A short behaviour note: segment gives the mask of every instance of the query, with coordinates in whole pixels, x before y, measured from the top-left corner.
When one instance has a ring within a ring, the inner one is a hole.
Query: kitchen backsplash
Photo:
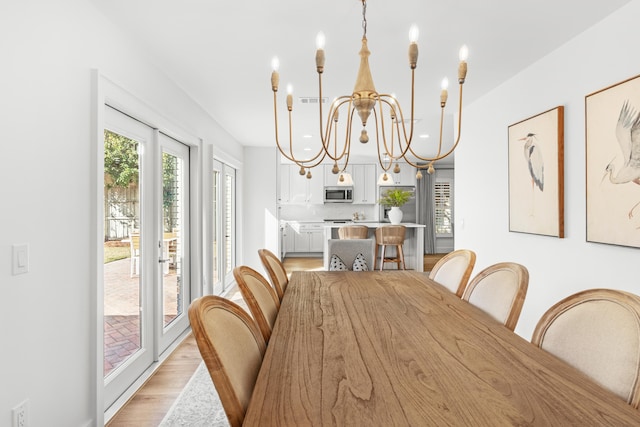
[[[360,220],[364,212],[364,220],[378,220],[378,212],[377,205],[373,204],[369,205],[357,204],[341,204],[336,203],[323,205],[315,204],[280,205],[280,219],[291,221],[322,221],[326,219],[352,219],[356,211]]]

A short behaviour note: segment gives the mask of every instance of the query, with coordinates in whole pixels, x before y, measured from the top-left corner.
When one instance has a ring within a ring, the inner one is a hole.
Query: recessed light
[[[425,139],[429,138],[429,134],[421,134],[420,133],[419,138]]]
[[[303,138],[309,139],[312,138],[312,135],[308,134],[304,134],[306,135],[303,135]]]

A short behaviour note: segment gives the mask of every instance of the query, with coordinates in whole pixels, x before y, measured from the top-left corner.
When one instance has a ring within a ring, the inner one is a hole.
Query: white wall
[[[249,266],[267,277],[259,258],[257,251],[262,248],[268,249],[275,254],[279,253],[278,241],[279,235],[278,215],[276,202],[277,184],[277,148],[245,147],[243,163],[243,184],[242,189],[244,205],[242,214],[243,230],[243,257],[241,264]]]
[[[25,0],[3,2],[0,8],[0,54],[3,64],[0,70],[0,160],[0,189],[0,284],[3,304],[0,313],[0,426],[11,426],[11,408],[28,397],[31,426],[82,426],[95,424],[92,357],[94,359],[91,323],[96,314],[91,302],[91,291],[96,286],[90,273],[96,262],[91,256],[90,231],[97,218],[91,216],[92,191],[91,186],[91,118],[92,102],[91,69],[96,68],[183,129],[215,146],[207,152],[219,152],[219,147],[225,147],[227,156],[242,160],[242,148],[191,100],[143,57],[132,41],[127,39],[87,2],[79,0]],[[30,273],[17,276],[11,274],[11,245],[28,242],[30,250]]]
[[[524,264],[530,271],[529,289],[516,332],[529,340],[537,322],[546,309],[559,300],[580,290],[596,287],[618,288],[640,294],[638,271],[639,249],[586,242],[585,195],[585,125],[584,96],[639,74],[638,43],[640,32],[635,20],[640,14],[640,1],[634,0],[626,6],[503,84],[492,92],[465,108],[461,143],[456,153],[455,184],[456,227],[455,248],[471,248],[477,252],[475,274],[490,264],[502,261],[515,261]],[[565,106],[564,155],[565,161],[565,239],[535,235],[509,232],[508,213],[507,126],[559,105]],[[470,72],[469,85],[473,84],[472,70]]]

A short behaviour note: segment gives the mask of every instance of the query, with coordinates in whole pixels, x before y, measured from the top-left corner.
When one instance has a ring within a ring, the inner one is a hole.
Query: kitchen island
[[[424,233],[425,225],[412,223],[400,223],[407,228],[403,249],[406,269],[421,272],[423,271],[424,253]],[[338,229],[343,226],[348,225],[366,225],[369,229],[368,238],[375,239],[375,230],[379,227],[391,225],[389,222],[378,222],[356,221],[352,223],[342,224],[338,223],[328,224],[324,225],[324,241],[323,260],[324,269],[328,271],[329,261],[331,256],[328,252],[328,239],[338,239]],[[387,247],[388,255],[396,248]],[[393,268],[393,264],[386,264],[386,268]],[[374,269],[373,265],[368,268]]]

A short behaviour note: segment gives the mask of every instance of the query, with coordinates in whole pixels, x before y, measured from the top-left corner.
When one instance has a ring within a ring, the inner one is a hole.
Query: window
[[[436,235],[448,235],[453,234],[453,229],[452,220],[453,216],[452,207],[453,195],[452,180],[447,179],[436,180],[434,188],[435,210],[435,227]]]

